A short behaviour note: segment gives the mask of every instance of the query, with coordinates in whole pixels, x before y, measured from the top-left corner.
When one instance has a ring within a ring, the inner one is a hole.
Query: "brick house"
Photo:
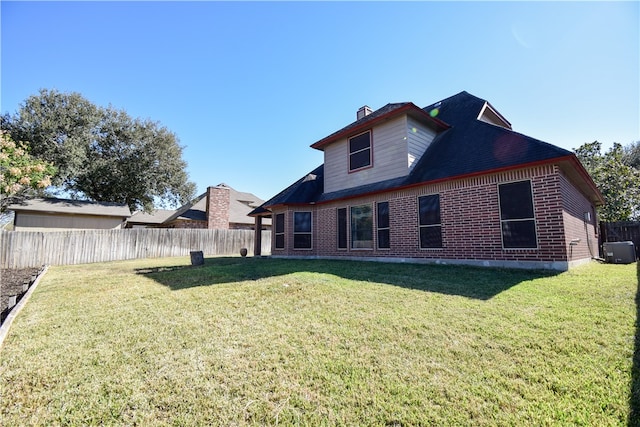
[[[253,211],[257,224],[264,218],[272,218],[272,256],[379,260],[397,262],[429,262],[489,266],[565,270],[598,255],[596,206],[603,203],[602,196],[576,156],[572,152],[513,131],[510,123],[488,102],[464,91],[424,108],[408,103],[389,104],[375,111],[365,106],[358,111],[356,121],[311,145],[324,153],[324,163]]]
[[[254,220],[247,215],[264,201],[251,193],[237,191],[226,184],[222,183],[216,186],[208,187],[206,192],[195,198],[193,202],[186,204],[174,211],[158,210],[150,214],[138,212],[133,215],[128,222],[128,227],[181,228],[238,229],[254,229]],[[268,219],[261,226],[263,230],[271,225]]]

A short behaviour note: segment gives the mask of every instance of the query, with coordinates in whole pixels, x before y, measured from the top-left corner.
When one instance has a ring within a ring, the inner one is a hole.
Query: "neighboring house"
[[[367,107],[359,109],[356,121],[310,146],[324,152],[324,163],[252,212],[257,222],[262,218],[272,217],[272,256],[295,257],[349,258],[403,262],[415,261],[526,268],[543,268],[563,270],[598,255],[596,206],[603,204],[603,197],[575,155],[571,152],[513,131],[509,122],[488,102],[464,91],[422,109],[410,102],[389,104],[373,112]]]
[[[195,198],[193,202],[186,204],[174,211],[162,210],[155,211],[151,214],[140,212],[135,213],[129,221],[127,227],[183,228],[235,229],[254,229],[254,220],[247,215],[264,201],[251,193],[239,192],[223,183],[213,187],[208,187],[206,192]],[[270,228],[270,221],[265,221],[261,229]]]
[[[167,220],[169,217],[175,213],[175,210],[171,210],[157,209],[150,213],[139,211],[135,212],[127,221],[126,228],[148,228],[161,227],[163,222]]]
[[[124,227],[126,221],[131,215],[129,208],[126,204],[72,200],[52,198],[35,198],[8,206],[8,210],[14,211],[14,231],[58,231],[70,229],[119,229]]]

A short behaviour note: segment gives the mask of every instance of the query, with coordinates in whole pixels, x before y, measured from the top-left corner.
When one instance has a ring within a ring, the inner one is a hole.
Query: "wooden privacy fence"
[[[197,229],[125,229],[121,230],[74,230],[55,232],[32,232],[0,231],[1,268],[22,268],[46,265],[63,265],[158,257],[185,256],[191,251],[203,251],[204,255],[238,255],[241,248],[247,248],[252,255],[254,246],[254,230]],[[271,236],[270,231],[262,231],[262,254],[270,254]]]
[[[606,222],[600,223],[601,239],[602,243],[607,242],[633,241],[636,253],[636,257],[640,257],[640,221],[627,221],[625,222]]]

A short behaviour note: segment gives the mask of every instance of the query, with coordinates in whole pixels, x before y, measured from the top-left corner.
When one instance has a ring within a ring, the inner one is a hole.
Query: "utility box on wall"
[[[636,261],[636,257],[634,244],[630,240],[625,242],[607,242],[603,243],[603,250],[606,263],[627,264],[632,263]]]

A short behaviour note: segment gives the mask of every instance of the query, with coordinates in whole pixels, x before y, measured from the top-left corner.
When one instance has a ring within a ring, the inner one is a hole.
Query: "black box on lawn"
[[[603,244],[603,250],[605,257],[605,261],[609,263],[626,264],[635,262],[636,258],[634,243],[630,241],[623,242],[607,242]]]

